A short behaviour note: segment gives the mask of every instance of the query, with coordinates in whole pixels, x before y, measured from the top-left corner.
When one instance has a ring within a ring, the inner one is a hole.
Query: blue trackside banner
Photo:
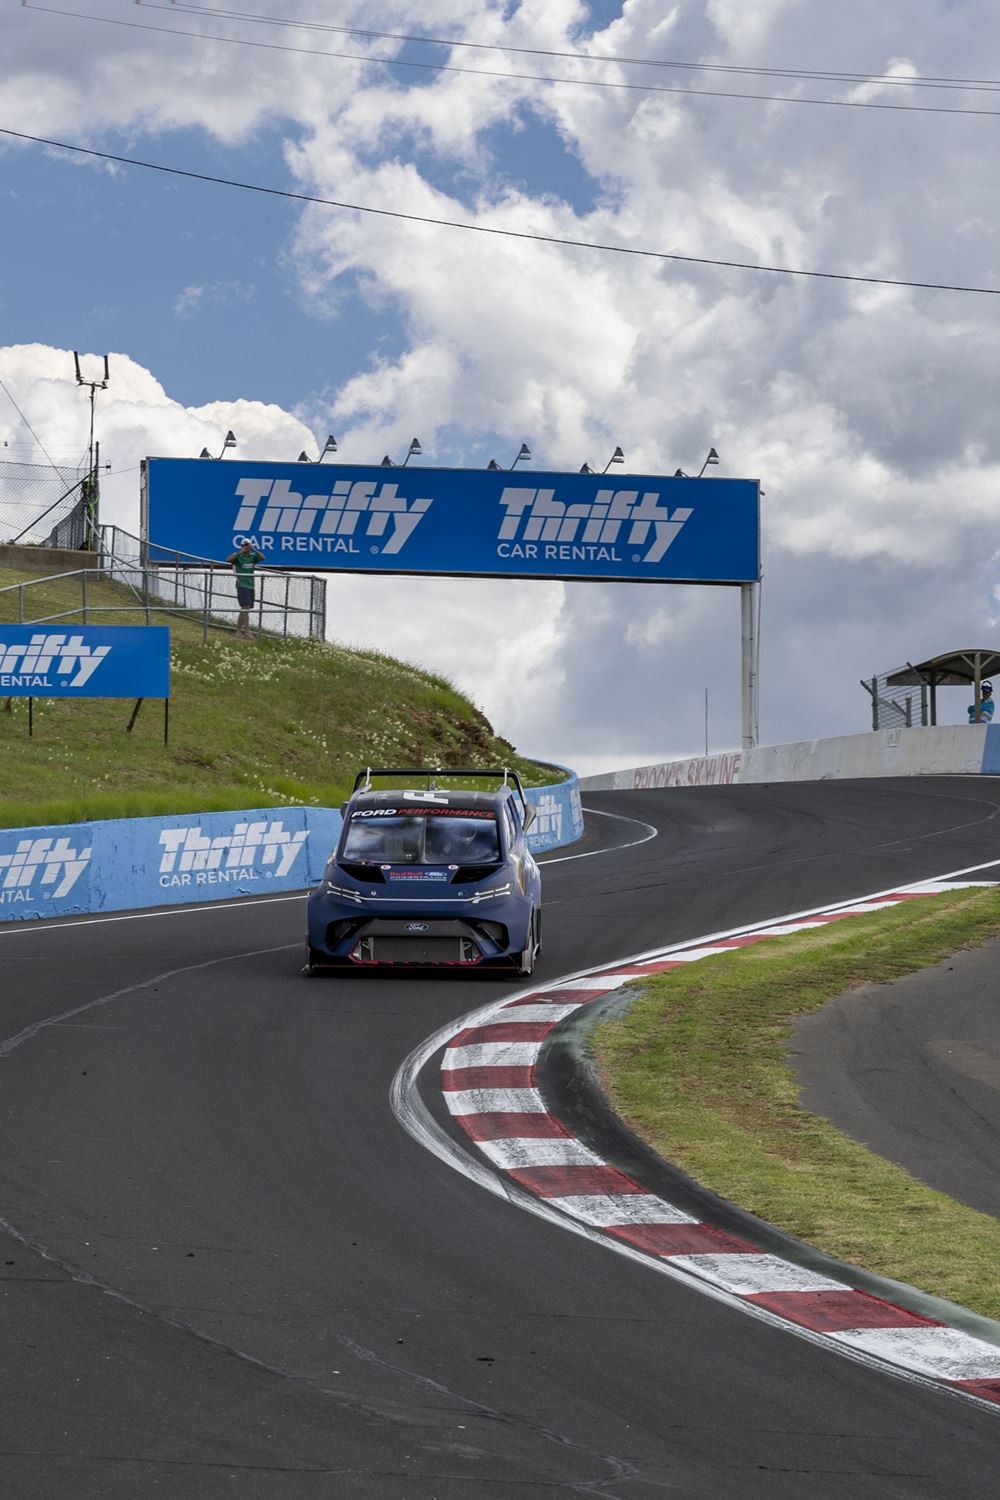
[[[733,584],[759,580],[759,486],[756,480],[672,478],[658,476],[462,470],[152,458],[144,464],[143,529],[152,563],[226,558],[248,539],[271,566],[324,571]]]
[[[47,918],[215,901],[234,897],[271,895],[302,890],[318,882],[341,833],[341,811],[313,806],[263,808],[15,829],[0,829],[0,922]],[[533,852],[567,845],[582,835],[583,823],[577,779],[571,772],[567,781],[526,791],[538,814],[528,836]]]
[[[0,630],[0,696],[79,698],[167,698],[170,694],[170,632],[168,627],[1,625]]]
[[[526,788],[526,800],[535,807],[536,817],[527,834],[527,843],[533,854],[565,845],[581,838],[584,832],[584,820],[578,779],[574,773],[566,768],[557,766],[552,768],[566,772],[566,780],[542,787]]]

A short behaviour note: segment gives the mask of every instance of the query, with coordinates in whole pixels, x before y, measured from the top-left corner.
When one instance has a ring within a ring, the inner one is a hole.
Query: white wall
[[[767,782],[944,774],[981,774],[988,730],[986,725],[954,725],[929,728],[893,729],[864,734],[793,743],[637,767],[580,779],[581,790],[763,783]]]

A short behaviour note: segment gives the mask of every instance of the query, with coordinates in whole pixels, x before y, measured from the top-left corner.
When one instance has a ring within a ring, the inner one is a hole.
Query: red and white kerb
[[[1000,1347],[854,1287],[842,1280],[808,1270],[695,1218],[649,1190],[582,1144],[546,1106],[536,1084],[536,1066],[544,1041],[563,1019],[630,980],[667,971],[715,954],[874,911],[966,883],[929,883],[701,946],[693,946],[540,988],[478,1016],[475,1024],[453,1036],[442,1055],[441,1084],[451,1116],[495,1168],[552,1208],[650,1257],[669,1260],[672,1268],[762,1308],[837,1345],[941,1382],[984,1401],[1000,1404]]]

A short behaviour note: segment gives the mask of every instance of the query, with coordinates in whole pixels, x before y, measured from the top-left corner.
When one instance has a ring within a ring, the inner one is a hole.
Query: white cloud
[[[422,226],[316,206],[303,209],[281,274],[297,276],[304,305],[333,318],[344,299],[359,295],[398,320],[398,354],[379,359],[360,349],[354,374],[310,409],[319,434],[334,428],[345,460],[399,451],[417,434],[429,459],[460,463],[500,432],[512,451],[527,438],[539,464],[599,463],[620,442],[634,471],[697,469],[710,444],[723,456],[719,473],[760,475],[766,491],[762,731],[771,740],[865,728],[865,703],[856,679],[905,659],[980,640],[996,628],[996,530],[1000,515],[998,380],[989,299],[801,279],[620,256]],[[352,64],[47,20],[6,19],[0,119],[120,141],[123,132],[161,134],[192,125],[223,141],[246,141],[251,178],[253,133],[280,133],[295,186],[326,198],[518,231],[736,261],[995,286],[999,231],[982,206],[993,198],[992,121],[967,117],[607,91],[451,74],[406,76]],[[514,739],[561,758],[612,762],[700,748],[706,681],[723,743],[738,736],[738,627],[733,592],[342,579],[333,583],[337,630],[454,673]],[[760,66],[837,66],[891,76],[973,74],[1000,38],[1000,18],[986,0],[890,0],[876,9],[857,0],[821,8],[787,0],[630,0],[590,50]],[[147,371],[116,355],[120,375],[102,409],[106,442],[131,463],[145,451],[196,451],[232,425],[245,452],[283,456],[315,441],[295,416],[251,401],[187,409],[170,400]],[[420,23],[427,32],[568,50],[587,29],[587,8],[573,0],[534,0],[512,8],[478,0],[429,0]],[[951,106],[981,98],[897,87],[614,66],[599,76],[675,87]],[[25,346],[0,358],[36,418],[78,441],[84,423],[55,351]],[[455,65],[594,77],[594,65],[452,49]],[[552,164],[564,149],[592,191],[581,208],[556,164],[535,180],[520,156],[512,180],[505,171],[516,144]],[[401,30],[395,5],[344,5],[340,21]],[[178,318],[208,298],[239,297],[232,284],[193,283],[176,294]],[[280,40],[362,53],[375,43],[280,32]],[[295,5],[292,16],[324,18],[319,3]]]
[[[112,472],[102,480],[102,520],[136,533],[139,521],[139,461],[148,456],[195,456],[205,447],[220,452],[222,439],[229,428],[236,433],[241,457],[278,460],[315,443],[311,430],[295,417],[274,405],[244,400],[208,403],[200,407],[185,407],[171,398],[152,374],[123,353],[109,355],[110,384],[97,398],[97,428],[104,458],[112,463]],[[76,384],[72,352],[35,344],[0,347],[0,377],[46,449],[86,453],[90,412],[87,395]],[[18,441],[20,452],[28,436],[14,408],[0,395],[0,440]],[[44,463],[44,456],[36,451],[33,460]],[[84,368],[92,356],[83,355]]]
[[[193,283],[182,289],[174,301],[172,309],[175,317],[182,319],[190,317],[208,305],[221,306],[252,302],[257,294],[255,284],[236,280],[205,283]]]

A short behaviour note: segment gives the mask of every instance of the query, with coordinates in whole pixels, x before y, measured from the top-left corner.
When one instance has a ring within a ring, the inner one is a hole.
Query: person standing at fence
[[[236,576],[236,588],[239,610],[236,631],[237,637],[249,640],[255,639],[249,628],[250,612],[255,604],[255,571],[258,564],[264,561],[263,554],[257,551],[249,541],[244,540],[240,548],[227,559],[227,563],[233,570]]]
[[[984,682],[981,686],[981,696],[978,706],[978,720],[977,716],[977,707],[975,703],[969,705],[968,710],[969,723],[981,722],[990,723],[993,717],[994,708],[992,683]]]

